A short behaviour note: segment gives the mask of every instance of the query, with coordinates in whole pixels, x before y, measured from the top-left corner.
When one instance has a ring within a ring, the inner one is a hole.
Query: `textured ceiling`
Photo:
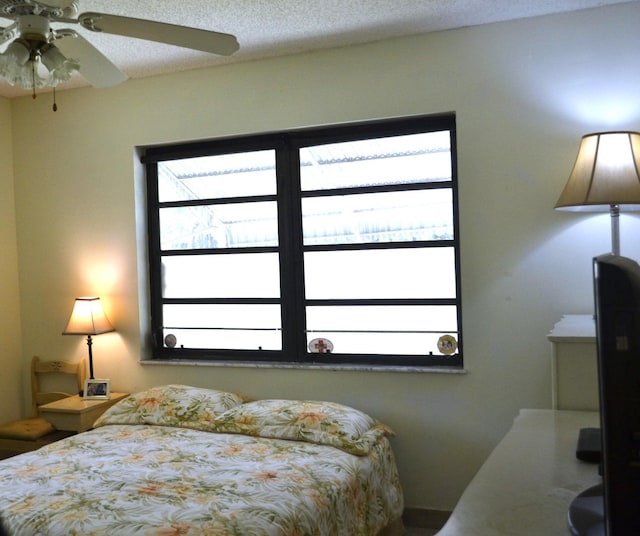
[[[72,26],[131,78],[136,78],[214,65],[379,40],[394,37],[442,30],[623,3],[630,0],[257,0],[79,0],[80,12],[91,11],[142,18],[234,34],[240,43],[240,50],[230,57],[223,57],[135,39],[86,31],[77,25],[54,25],[55,29]],[[29,93],[0,81],[0,96],[12,97]],[[77,74],[71,81],[59,86],[59,90],[89,85]],[[0,18],[0,27],[8,26],[10,21]]]

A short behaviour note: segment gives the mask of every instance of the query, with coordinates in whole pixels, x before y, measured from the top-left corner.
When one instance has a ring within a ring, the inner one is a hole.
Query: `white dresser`
[[[547,337],[551,343],[552,393],[552,410],[521,410],[510,430],[494,450],[465,490],[449,519],[437,536],[570,536],[567,520],[568,506],[578,493],[600,481],[597,465],[577,461],[575,453],[580,428],[599,426],[599,416],[596,337],[594,318],[589,315],[564,315]]]
[[[567,512],[570,503],[579,492],[599,482],[596,465],[580,462],[575,457],[576,444],[580,427],[598,427],[598,412],[577,411],[531,410],[523,409],[515,420],[513,426],[489,457],[466,489],[449,519],[437,536],[570,536],[567,521]]]
[[[597,355],[595,321],[591,315],[564,315],[547,336],[551,344],[552,408],[556,409],[587,410],[599,410],[598,395]]]

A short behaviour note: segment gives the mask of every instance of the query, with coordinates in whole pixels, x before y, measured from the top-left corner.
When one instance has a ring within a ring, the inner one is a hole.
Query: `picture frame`
[[[110,379],[87,379],[85,381],[83,398],[86,400],[108,400],[110,397]]]

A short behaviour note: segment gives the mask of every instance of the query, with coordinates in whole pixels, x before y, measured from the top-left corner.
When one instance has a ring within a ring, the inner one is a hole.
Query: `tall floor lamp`
[[[611,223],[612,254],[620,255],[619,216],[621,209],[627,211],[640,210],[640,133],[629,131],[615,131],[589,134],[583,136],[575,164],[563,191],[555,206],[556,209],[578,211],[609,211]]]
[[[115,330],[104,313],[99,297],[77,297],[74,306],[70,319],[62,335],[86,335],[88,348],[90,375],[90,379],[94,379],[92,355],[92,336],[114,331]]]

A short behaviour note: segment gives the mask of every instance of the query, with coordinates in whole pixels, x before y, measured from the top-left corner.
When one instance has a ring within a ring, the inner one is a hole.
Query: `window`
[[[177,145],[147,148],[142,159],[146,166],[152,337],[155,358],[410,366],[462,366],[462,351],[455,131],[455,117],[450,114],[300,130]]]

